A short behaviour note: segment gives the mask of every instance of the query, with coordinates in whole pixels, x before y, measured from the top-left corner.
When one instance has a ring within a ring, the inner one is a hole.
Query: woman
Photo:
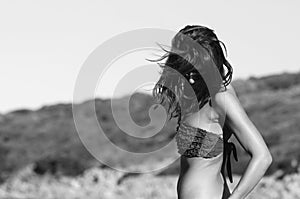
[[[181,169],[177,185],[178,199],[240,199],[245,198],[261,179],[272,161],[272,157],[260,133],[249,119],[239,101],[233,88],[230,84],[232,77],[232,67],[225,57],[221,45],[226,49],[225,45],[218,39],[213,30],[203,26],[195,25],[188,25],[178,32],[172,40],[171,51],[165,50],[166,54],[156,61],[161,61],[166,58],[166,63],[158,63],[163,69],[159,80],[153,90],[153,96],[162,104],[167,105],[170,118],[178,116],[178,123],[176,135],[176,141],[180,155]],[[234,144],[227,141],[232,133],[250,155],[251,159],[245,172],[231,194],[228,188],[225,174],[226,170],[231,182],[230,155],[232,151],[236,160],[237,160]]]

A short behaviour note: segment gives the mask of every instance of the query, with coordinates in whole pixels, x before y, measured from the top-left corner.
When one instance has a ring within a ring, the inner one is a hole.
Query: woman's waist
[[[209,189],[213,187],[216,189],[216,186],[222,186],[224,185],[224,181],[221,172],[218,170],[213,169],[211,170],[207,169],[203,170],[190,169],[186,172],[180,172],[180,174],[178,180],[178,185],[182,188],[194,188],[205,190]]]
[[[181,170],[179,176],[179,178],[195,179],[203,181],[202,180],[209,182],[207,181],[214,182],[215,180],[219,180],[222,176],[222,175],[219,169],[207,169],[207,168],[202,170],[198,169],[195,169]]]
[[[217,169],[218,171],[221,167],[223,160],[223,152],[222,152],[217,155],[218,156],[206,158],[202,157],[187,157],[181,154],[180,161],[182,167],[187,167],[190,169],[204,169],[206,168],[212,170]]]
[[[181,156],[180,165],[180,171],[182,174],[186,173],[190,173],[201,176],[202,174],[214,176],[215,174],[215,176],[219,175],[219,174],[221,170],[223,159],[223,153],[221,153],[221,154],[215,157],[211,158],[200,158],[202,157],[187,158],[183,156]]]

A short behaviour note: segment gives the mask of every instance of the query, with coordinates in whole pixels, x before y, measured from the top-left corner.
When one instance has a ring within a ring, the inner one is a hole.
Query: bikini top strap
[[[231,163],[230,158],[231,160],[231,154],[233,153],[234,158],[237,162],[238,160],[235,144],[234,146],[234,143],[226,141],[224,144],[225,146],[224,153],[225,151],[224,157],[224,161],[225,159],[224,165],[225,167],[225,161],[226,162],[226,168],[228,176],[229,179],[231,183],[233,183],[231,167]]]

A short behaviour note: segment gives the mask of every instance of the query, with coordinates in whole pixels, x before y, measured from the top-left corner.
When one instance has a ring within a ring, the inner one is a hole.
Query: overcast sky
[[[203,1],[199,0],[191,1],[160,0],[145,1],[139,0],[129,1],[115,0],[103,1],[54,0],[48,1],[11,0],[0,2],[0,75],[0,83],[1,95],[0,112],[5,113],[14,109],[25,108],[35,109],[45,105],[63,102],[70,103],[72,100],[75,81],[82,65],[92,51],[105,41],[116,35],[132,30],[142,28],[158,28],[171,30],[176,32],[188,24],[195,24],[204,25],[214,29],[220,40],[224,42],[228,51],[228,58],[234,69],[234,79],[285,72],[295,72],[299,70],[300,22],[299,1],[293,0],[285,1],[271,0],[257,1],[253,0],[245,2],[236,0],[220,1]],[[110,97],[113,86],[105,86],[96,95],[100,97]],[[110,76],[116,75],[125,76],[122,72]],[[133,59],[137,58],[137,53]]]

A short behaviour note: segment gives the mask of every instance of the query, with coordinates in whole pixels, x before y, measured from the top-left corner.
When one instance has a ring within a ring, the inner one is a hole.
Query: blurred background
[[[188,24],[197,24],[210,27],[226,45],[229,60],[233,67],[233,85],[246,112],[263,136],[273,155],[273,163],[259,184],[248,198],[276,199],[287,198],[300,198],[300,173],[299,169],[300,153],[300,62],[298,53],[300,29],[298,9],[300,5],[298,1],[219,1],[148,1],[68,1],[36,1],[27,0],[23,1],[0,1],[0,41],[0,87],[1,91],[0,110],[0,198],[11,199],[24,198],[101,198],[105,199],[112,198],[166,198],[175,199],[179,165],[178,160],[164,168],[148,173],[133,173],[116,170],[96,159],[84,146],[77,133],[73,118],[72,109],[74,86],[78,75],[84,62],[94,49],[114,36],[129,31],[141,28],[158,28],[171,30],[176,32]],[[95,106],[96,116],[110,141],[126,150],[141,152],[156,150],[167,144],[174,138],[176,119],[168,121],[160,132],[150,138],[140,141],[124,136],[119,136],[124,133],[115,122],[111,107],[112,98],[121,117],[129,107],[132,120],[138,125],[145,126],[150,123],[149,111],[154,104],[149,85],[140,91],[130,95],[130,90],[120,89],[116,93],[114,85],[130,70],[130,66],[146,64],[147,52],[133,54],[118,62],[115,71],[108,73],[100,89],[96,91],[95,96],[83,95],[74,102],[86,133],[97,133],[97,128],[89,123]],[[103,140],[99,152],[105,156],[110,165],[126,168],[137,167],[141,170],[163,164],[173,155],[174,151],[138,161],[106,149],[107,141]],[[250,158],[234,138],[238,149],[239,162],[232,161],[234,181],[230,188],[236,185]],[[143,136],[144,131],[136,131],[132,128],[135,135]],[[159,74],[154,72],[153,80],[158,80]],[[124,119],[123,125],[131,122]],[[156,126],[148,126],[150,131]]]

